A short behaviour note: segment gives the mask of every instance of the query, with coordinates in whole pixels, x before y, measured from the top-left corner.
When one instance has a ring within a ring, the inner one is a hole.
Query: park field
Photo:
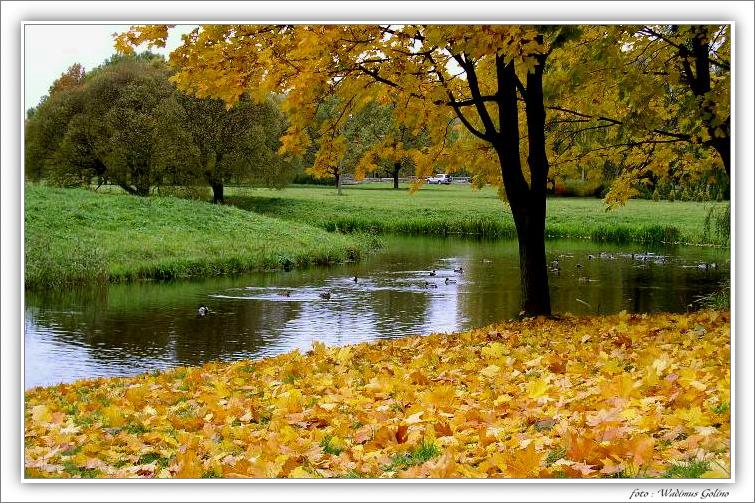
[[[337,195],[335,188],[323,186],[291,186],[282,190],[232,187],[227,189],[227,202],[241,208],[272,217],[314,225],[330,231],[365,231],[375,233],[396,233],[414,235],[471,235],[489,238],[512,238],[516,236],[513,220],[508,206],[499,199],[495,189],[489,187],[475,191],[468,185],[426,185],[413,194],[406,188],[395,190],[387,183],[369,183],[358,185],[345,186],[342,197]],[[607,211],[603,200],[595,198],[549,198],[547,211],[546,232],[548,238],[571,238],[622,243],[648,243],[725,244],[724,238],[713,233],[706,233],[704,222],[709,208],[727,203],[670,202],[666,201],[631,200],[623,207]]]
[[[379,243],[374,239],[326,232],[315,227],[258,215],[233,207],[167,197],[142,198],[123,194],[100,194],[84,189],[58,189],[37,185],[27,185],[25,193],[25,284],[32,287],[49,287],[57,285],[130,280],[143,278],[160,279],[212,276],[254,270],[268,270],[319,264],[329,264],[358,259]]]
[[[296,351],[270,358],[178,368],[127,378],[103,378],[31,389],[25,395],[25,465],[27,478],[383,478],[406,477],[455,478],[730,478],[729,312],[708,310],[683,314],[617,315],[584,318],[534,319],[504,323],[460,333],[417,336],[331,348],[317,341],[305,355]]]

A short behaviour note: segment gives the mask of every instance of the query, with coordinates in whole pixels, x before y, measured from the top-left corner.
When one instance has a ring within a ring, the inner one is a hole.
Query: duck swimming
[[[445,278],[445,284],[455,284],[458,282],[455,280],[453,280],[449,278]]]
[[[319,294],[319,297],[323,299],[328,300],[331,298],[331,293],[329,292],[323,292]]]
[[[437,271],[433,270],[429,273],[429,276],[433,276],[432,277],[436,276],[436,272]]]
[[[207,315],[210,311],[208,307],[204,305],[200,305],[197,311],[198,316],[203,317]]]
[[[459,267],[454,269],[454,272],[460,274],[464,273],[463,272],[463,269],[460,265]]]
[[[432,283],[425,281],[424,286],[424,288],[437,288],[437,285],[434,283]]]

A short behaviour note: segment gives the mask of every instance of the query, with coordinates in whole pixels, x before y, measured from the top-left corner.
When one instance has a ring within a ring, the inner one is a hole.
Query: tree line
[[[412,172],[413,166],[400,147],[422,141],[395,124],[390,107],[374,105],[358,111],[343,124],[343,150],[332,153],[339,157],[330,162],[316,154],[321,151],[320,125],[338,111],[337,97],[325,97],[318,105],[318,112],[307,128],[312,140],[310,147],[300,155],[290,156],[279,153],[281,139],[289,125],[281,106],[282,96],[271,93],[258,101],[245,94],[230,108],[222,99],[194,96],[180,91],[169,81],[174,72],[161,56],[147,52],[137,55],[116,55],[89,73],[75,63],[54,82],[40,104],[28,111],[25,126],[25,169],[27,179],[65,186],[116,184],[129,194],[147,196],[156,188],[206,186],[211,187],[214,203],[224,202],[224,185],[229,182],[281,187],[305,172],[318,179],[333,178],[339,189],[343,174],[380,170],[393,176],[397,189],[399,175]],[[370,150],[369,167],[357,165]],[[384,144],[391,146],[378,154],[376,147]]]

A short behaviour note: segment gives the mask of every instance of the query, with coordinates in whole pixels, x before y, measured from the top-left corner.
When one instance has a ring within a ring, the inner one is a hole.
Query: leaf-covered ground
[[[457,334],[416,337],[343,347],[327,347],[317,343],[307,355],[295,352],[264,360],[211,364],[134,377],[92,380],[27,391],[25,405],[25,460],[27,477],[494,477],[517,478],[552,477],[730,477],[730,415],[729,312],[703,311],[689,314],[630,315],[513,322]]]

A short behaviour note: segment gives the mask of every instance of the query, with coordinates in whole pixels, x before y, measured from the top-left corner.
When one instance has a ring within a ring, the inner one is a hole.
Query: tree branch
[[[474,61],[467,59],[465,60],[459,53],[452,56],[467,73],[467,79],[478,114],[485,128],[486,135],[491,138],[495,136],[497,132],[494,124],[482,99],[478,81],[474,66]]]

